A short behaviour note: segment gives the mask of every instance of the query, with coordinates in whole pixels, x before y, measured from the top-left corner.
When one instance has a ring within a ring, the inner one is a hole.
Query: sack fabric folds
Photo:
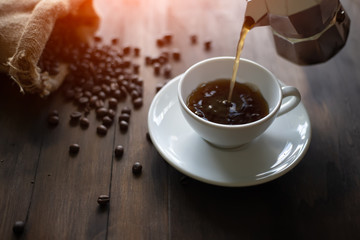
[[[63,70],[56,76],[51,76],[46,72],[42,72],[37,64],[48,40],[55,27],[57,22],[70,16],[72,20],[80,19],[78,23],[73,23],[80,29],[84,23],[88,29],[90,24],[92,31],[97,28],[98,22],[98,17],[92,6],[92,1],[86,0],[0,0],[0,71],[8,73],[13,80],[19,85],[21,92],[37,93],[42,96],[46,96],[58,88],[61,84],[65,75]],[[84,31],[78,31],[78,32],[84,33]]]

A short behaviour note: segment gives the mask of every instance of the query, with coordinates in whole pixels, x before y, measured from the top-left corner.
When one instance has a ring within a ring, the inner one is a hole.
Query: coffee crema
[[[256,121],[266,116],[269,112],[268,104],[260,92],[256,87],[246,83],[235,82],[233,89],[232,97],[230,101],[228,100],[230,83],[231,79],[218,79],[216,80],[200,84],[187,98],[187,107],[198,116],[206,120],[217,123],[231,125],[245,124]]]

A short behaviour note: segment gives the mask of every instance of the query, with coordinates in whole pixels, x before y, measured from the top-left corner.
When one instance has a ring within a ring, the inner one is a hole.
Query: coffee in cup
[[[231,79],[217,79],[217,80],[206,82],[199,85],[188,97],[186,103],[187,107],[198,116],[209,121],[222,124],[227,124],[232,125],[249,123],[260,119],[266,116],[269,112],[268,104],[256,86],[249,83],[242,83],[236,82],[230,99],[228,98]]]
[[[268,112],[263,116],[256,120],[241,124],[228,124],[213,122],[203,118],[194,112],[188,107],[187,102],[193,91],[203,84],[207,84],[213,80],[222,79],[229,79],[229,74],[232,70],[235,57],[214,57],[216,58],[207,59],[193,65],[181,76],[178,88],[178,97],[183,115],[193,130],[206,141],[218,147],[225,148],[234,148],[250,142],[262,134],[271,124],[276,118],[286,113],[296,107],[301,99],[300,93],[295,87],[289,86],[281,86],[277,78],[270,71],[258,64],[252,61],[244,59],[240,59],[239,69],[237,73],[236,82],[242,84],[248,85],[253,90],[259,91],[266,102],[268,106]]]

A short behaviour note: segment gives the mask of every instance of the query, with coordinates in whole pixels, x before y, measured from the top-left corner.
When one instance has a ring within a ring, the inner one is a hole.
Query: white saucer
[[[285,115],[278,117],[266,132],[252,142],[240,148],[229,150],[217,148],[211,145],[205,141],[193,131],[184,118],[181,112],[177,97],[177,87],[181,75],[176,77],[163,87],[154,98],[151,104],[148,115],[148,125],[149,131],[153,144],[164,159],[172,166],[184,174],[206,183],[222,186],[235,187],[255,185],[273,180],[285,174],[298,164],[305,154],[310,144],[311,132],[311,127],[308,115],[302,103]]]

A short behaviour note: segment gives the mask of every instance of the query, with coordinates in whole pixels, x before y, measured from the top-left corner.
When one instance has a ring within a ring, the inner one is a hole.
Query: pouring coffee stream
[[[255,23],[252,17],[245,17],[243,25],[241,30],[240,37],[237,47],[235,62],[234,61],[233,69],[232,78],[231,78],[229,94],[228,98],[228,102],[230,102],[232,98],[233,89],[235,85],[236,77],[238,70],[240,59],[241,53],[244,45],[245,39],[247,34],[254,25]]]

